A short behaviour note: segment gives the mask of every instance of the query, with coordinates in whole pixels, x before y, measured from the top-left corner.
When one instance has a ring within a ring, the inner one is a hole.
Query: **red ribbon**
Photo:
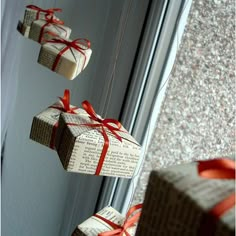
[[[70,103],[70,91],[67,89],[65,89],[63,97],[59,97],[60,101],[61,101],[63,106],[61,107],[55,106],[51,106],[48,108],[53,108],[59,110],[63,112],[74,114],[78,114],[74,111],[78,109],[78,107],[75,107],[71,108]],[[53,127],[52,134],[50,142],[50,148],[53,149],[54,149],[55,143],[55,138],[56,132],[58,125],[58,120]]]
[[[127,231],[127,229],[135,225],[138,221],[140,217],[141,213],[141,211],[137,212],[134,214],[132,214],[136,211],[141,209],[143,205],[144,204],[138,204],[134,206],[130,208],[131,209],[127,212],[125,220],[123,224],[124,225],[119,225],[97,214],[93,215],[96,217],[102,220],[113,228],[115,230],[108,231],[101,233],[98,234],[98,236],[122,236],[124,233],[126,236],[130,236],[130,235]]]
[[[78,51],[83,55],[85,59],[83,64],[82,69],[84,68],[86,61],[86,56],[84,52],[82,51],[89,49],[91,45],[90,41],[88,39],[80,38],[76,39],[72,41],[68,41],[64,39],[54,38],[56,39],[49,40],[46,42],[55,43],[65,44],[66,46],[66,47],[60,51],[56,58],[54,63],[52,67],[52,71],[55,71],[57,65],[63,53],[70,49],[71,48],[73,48]],[[78,45],[83,45],[83,47],[82,47]]]
[[[211,179],[234,179],[236,178],[235,171],[235,162],[231,160],[226,158],[221,158],[223,159],[217,159],[205,161],[199,161],[198,168],[198,172],[201,177]],[[230,209],[235,205],[235,193],[234,193],[216,205],[211,209],[209,213],[213,215],[218,218],[219,218]]]
[[[84,109],[89,115],[90,119],[95,121],[96,122],[98,123],[94,124],[83,124],[83,125],[91,127],[101,127],[101,131],[100,131],[104,139],[104,143],[101,155],[100,154],[99,162],[97,168],[95,172],[95,175],[99,175],[101,171],[109,146],[109,140],[105,127],[121,142],[122,142],[122,138],[115,132],[120,130],[122,126],[120,122],[114,119],[103,119],[99,116],[97,115],[92,106],[88,101],[84,101],[83,100],[82,105]],[[112,126],[115,125],[116,127]]]
[[[48,15],[51,15],[55,13],[53,12],[60,12],[63,10],[59,8],[57,8],[43,9],[38,7],[34,5],[28,5],[25,7],[33,10],[36,10],[37,11],[36,20],[40,19],[39,18],[40,11],[41,12],[42,12]]]
[[[235,162],[229,159],[225,158],[220,158],[222,159],[217,159],[205,161],[199,161],[198,164],[198,172],[201,177],[209,179],[235,179]],[[234,206],[235,206],[235,193],[233,193],[227,197],[217,204],[208,212],[209,218],[208,216],[204,217],[202,222],[202,226],[200,229],[199,235],[207,236],[214,235],[215,233],[216,223],[218,219]]]
[[[85,111],[89,114],[89,118],[97,123],[93,124],[95,123],[87,124],[81,124],[79,125],[89,126],[87,127],[97,128],[101,127],[101,130],[99,130],[101,133],[104,139],[104,143],[103,147],[99,160],[95,173],[95,175],[99,175],[101,171],[109,146],[109,139],[105,128],[106,128],[121,142],[122,142],[122,138],[115,132],[118,131],[122,131],[120,130],[122,126],[120,122],[114,119],[103,119],[99,116],[97,115],[92,106],[88,101],[84,101],[83,100],[82,105]],[[79,124],[73,123],[67,123],[67,125],[71,125],[76,126]]]
[[[60,25],[64,25],[64,22],[58,19],[54,18],[54,15],[45,15],[45,19],[44,19],[46,22],[41,28],[39,37],[38,42],[41,43],[43,39],[43,36],[45,32],[44,31],[45,27],[49,25],[50,24],[58,25],[56,26],[66,32],[66,36],[65,37],[67,36],[67,32],[64,28],[59,26]],[[54,34],[53,34],[54,36],[56,35]]]

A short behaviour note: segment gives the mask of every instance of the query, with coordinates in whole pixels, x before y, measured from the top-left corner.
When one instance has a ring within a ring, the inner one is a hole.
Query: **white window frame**
[[[135,188],[138,182],[138,175],[145,157],[145,152],[153,132],[168,83],[168,77],[172,69],[177,51],[184,29],[192,2],[192,0],[167,0],[162,2],[162,12],[160,12],[160,1],[153,1],[149,15],[149,17],[143,39],[138,58],[132,78],[132,82],[124,108],[121,120],[129,129],[132,134],[143,146],[142,153],[142,157],[136,170],[135,178],[131,180],[117,178],[115,179],[107,179],[97,209],[98,210],[107,205],[111,205],[123,214],[125,214],[130,206]],[[129,114],[133,114],[132,118]],[[157,16],[159,12],[159,19]]]

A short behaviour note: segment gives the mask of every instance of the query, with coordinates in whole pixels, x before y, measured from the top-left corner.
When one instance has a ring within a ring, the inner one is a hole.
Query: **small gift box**
[[[65,90],[63,98],[60,98],[60,101],[57,102],[40,113],[33,118],[32,127],[31,125],[30,139],[31,139],[41,144],[49,147],[53,149],[54,149],[54,146],[55,140],[58,124],[59,117],[62,112],[67,113],[76,114],[80,112],[80,110],[83,112],[83,109],[80,109],[76,107],[70,105],[70,94],[69,90]]]
[[[20,21],[18,21],[17,29],[18,31],[19,32],[24,36],[28,38],[30,29],[30,26],[25,25]]]
[[[140,210],[143,204],[139,204],[134,206],[130,209],[124,218],[120,213],[110,206],[106,207],[93,216],[88,219],[79,225],[77,227],[72,234],[72,236],[117,236],[115,235],[122,236],[134,236],[136,228],[141,212]]]
[[[56,137],[56,147],[58,154],[63,166],[67,171],[74,172],[107,176],[112,176],[128,178],[132,177],[140,155],[140,146],[137,142],[124,128],[119,122],[113,119],[103,119],[97,115],[88,101],[84,101],[82,104],[84,109],[88,114],[77,115],[63,114],[60,116],[58,130],[58,134]]]
[[[34,21],[33,22],[30,28],[29,37],[31,39],[42,44],[43,43],[44,43],[48,40],[53,39],[51,38],[58,37],[68,39],[71,33],[71,29],[69,27],[65,26],[64,27],[64,22],[53,16],[47,16],[46,14],[45,19],[42,19]]]
[[[47,43],[43,44],[39,54],[38,63],[63,76],[71,80],[75,78],[87,65],[90,59],[92,52],[90,48],[90,41],[86,39],[77,39],[73,41],[68,41],[64,39],[53,39]]]
[[[56,12],[60,12],[63,10],[59,8],[57,8],[43,9],[34,5],[28,5],[27,7],[26,5],[25,16],[24,14],[23,24],[24,26],[28,26],[30,27],[33,21],[41,19],[45,19],[45,16],[51,16]]]
[[[172,167],[165,170],[157,171],[153,171],[150,176],[149,181],[144,200],[142,214],[137,230],[136,235],[162,235],[201,236],[224,236],[235,235],[235,162],[229,159],[216,159],[214,160]]]

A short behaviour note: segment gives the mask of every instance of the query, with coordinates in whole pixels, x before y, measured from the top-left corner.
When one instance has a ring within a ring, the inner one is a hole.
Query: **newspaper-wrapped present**
[[[33,118],[32,127],[31,125],[30,139],[31,139],[41,144],[49,147],[54,150],[56,134],[57,130],[59,117],[62,112],[67,113],[76,114],[83,110],[71,105],[70,104],[70,94],[69,90],[65,90],[63,98],[60,98],[60,101],[57,102],[40,113]]]
[[[70,80],[74,79],[87,65],[90,59],[92,52],[90,48],[90,41],[86,39],[78,39],[71,41],[63,39],[54,39],[42,45],[39,55],[38,62],[39,63],[53,71],[61,75]]]
[[[104,236],[108,235],[113,236],[117,235],[124,236],[134,236],[135,234],[136,226],[140,216],[141,212],[140,210],[143,204],[139,204],[130,208],[125,218],[120,213],[110,206],[106,207],[93,216],[88,219],[79,225],[77,227],[72,234],[72,236]]]
[[[235,181],[230,178],[235,178],[235,163],[228,159],[215,159],[217,160],[208,161],[197,163],[171,167],[165,170],[157,171],[153,171],[150,176],[143,206],[142,214],[136,234],[138,236],[145,235],[154,236],[158,235],[167,236],[171,235],[192,236],[224,236],[235,235]]]
[[[71,29],[69,27],[65,26],[64,27],[64,22],[53,16],[47,16],[46,14],[45,19],[42,19],[34,21],[33,22],[30,28],[29,37],[31,39],[42,44],[51,39],[55,37],[58,37],[67,39],[69,38],[71,33]]]
[[[28,26],[30,27],[33,21],[41,19],[45,19],[45,16],[51,16],[56,12],[60,12],[63,10],[59,8],[57,8],[43,9],[34,5],[28,5],[27,7],[26,5],[25,16],[24,14],[23,24],[24,26]]]
[[[119,122],[113,119],[103,119],[97,115],[88,101],[84,101],[82,104],[84,109],[88,114],[77,115],[63,114],[60,116],[58,130],[58,134],[56,138],[56,147],[58,154],[63,166],[67,171],[74,172],[107,176],[112,176],[128,178],[132,177],[140,155],[140,146],[137,142],[124,128]]]
[[[30,29],[30,26],[25,25],[20,21],[18,21],[17,29],[19,33],[20,32],[24,37],[28,38]]]

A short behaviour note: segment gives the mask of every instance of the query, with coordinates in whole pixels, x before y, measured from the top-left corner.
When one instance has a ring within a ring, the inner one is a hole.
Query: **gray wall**
[[[90,62],[86,70],[73,81],[69,81],[38,64],[37,59],[40,45],[19,35],[13,27],[7,37],[15,37],[16,52],[9,50],[10,54],[16,61],[14,69],[16,76],[11,85],[17,91],[16,98],[16,103],[13,115],[9,118],[9,127],[7,135],[5,151],[2,167],[2,236],[9,236],[29,235],[42,236],[64,235],[66,225],[70,219],[66,218],[67,214],[66,206],[70,205],[68,194],[74,194],[71,189],[80,187],[85,197],[88,192],[87,201],[81,210],[83,217],[90,215],[93,210],[101,180],[100,177],[76,175],[68,173],[64,171],[55,152],[28,139],[33,116],[38,113],[57,100],[57,96],[62,96],[65,88],[71,89],[72,95],[72,104],[78,105],[85,99],[90,100],[96,109],[102,110],[99,99],[105,82],[102,78],[107,76],[105,64],[109,67],[111,51],[114,47],[114,40],[116,33],[107,31],[108,24],[117,27],[120,12],[124,1],[114,2],[107,0],[80,0],[60,1],[54,1],[23,2],[19,6],[19,17],[23,17],[25,5],[34,3],[44,8],[53,7],[61,7],[64,11],[59,16],[66,24],[72,28],[72,34],[71,38],[84,37],[88,38],[92,44],[93,54]],[[5,13],[9,20],[15,8],[10,8]],[[3,27],[17,25],[17,17],[11,23]],[[73,179],[80,183],[75,186],[71,185]],[[86,199],[73,199],[82,202]],[[3,4],[15,4],[7,1]],[[108,41],[107,50],[103,50],[106,46]],[[89,201],[90,195],[93,200]]]

